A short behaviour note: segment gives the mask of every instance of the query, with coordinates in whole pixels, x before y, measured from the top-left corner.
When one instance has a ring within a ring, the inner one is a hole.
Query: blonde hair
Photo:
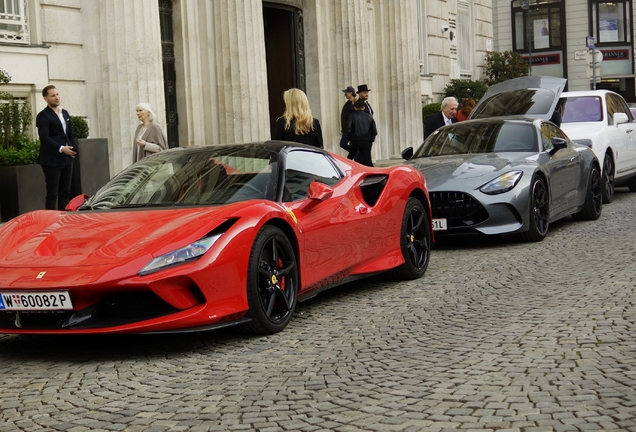
[[[294,133],[297,135],[307,135],[313,128],[313,118],[306,94],[301,90],[296,88],[292,88],[283,92],[283,97],[285,104],[285,110],[282,116],[285,120],[285,130],[290,130],[293,121],[294,129]]]

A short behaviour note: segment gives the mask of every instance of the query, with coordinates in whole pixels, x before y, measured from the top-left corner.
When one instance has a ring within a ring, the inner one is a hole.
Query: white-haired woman
[[[136,110],[137,117],[141,123],[137,128],[134,135],[133,150],[133,163],[151,154],[159,152],[168,148],[167,139],[161,127],[153,121],[156,117],[149,104],[144,102],[137,105]]]

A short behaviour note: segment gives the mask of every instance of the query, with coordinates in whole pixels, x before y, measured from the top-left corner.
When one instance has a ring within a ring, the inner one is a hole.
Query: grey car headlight
[[[523,171],[512,171],[502,175],[480,187],[479,190],[486,194],[492,195],[504,193],[509,191],[516,186],[523,175]]]
[[[198,258],[207,252],[221,236],[224,233],[219,233],[205,237],[204,237],[186,246],[167,253],[152,260],[141,269],[137,274],[141,276],[169,267],[180,264],[185,263]]]

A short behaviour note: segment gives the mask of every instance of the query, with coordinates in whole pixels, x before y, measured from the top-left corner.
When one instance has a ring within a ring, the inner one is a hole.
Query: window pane
[[[533,49],[546,49],[550,48],[550,32],[549,26],[550,26],[548,10],[546,7],[535,11],[530,15],[532,23],[533,33]]]
[[[458,4],[457,14],[458,12],[457,18],[458,26],[457,24],[458,40],[458,52],[460,71],[462,73],[472,75],[472,71],[473,67],[471,59],[472,45],[472,41],[470,29],[471,25],[470,12],[468,8]]]
[[[561,46],[561,36],[560,13],[559,9],[552,8],[550,12],[550,41],[551,47],[557,47]]]
[[[598,3],[599,21],[599,43],[622,41],[622,29],[619,34],[619,30],[623,25],[622,10],[623,4],[609,3]]]
[[[516,44],[515,49],[518,50],[522,50],[525,48],[526,44],[524,30],[524,16],[523,12],[516,12],[514,15],[514,27]]]

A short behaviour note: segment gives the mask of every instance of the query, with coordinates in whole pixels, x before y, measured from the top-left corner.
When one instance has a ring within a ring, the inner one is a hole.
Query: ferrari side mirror
[[[401,154],[402,158],[406,160],[410,160],[413,156],[413,147],[408,147],[402,151]]]
[[[321,202],[330,198],[333,194],[333,188],[323,183],[314,181],[309,185],[308,192],[308,198],[298,209],[302,211],[307,211],[314,206]]]
[[[89,196],[85,194],[81,194],[71,199],[65,208],[66,211],[76,211],[79,207],[83,205],[89,197]]]

